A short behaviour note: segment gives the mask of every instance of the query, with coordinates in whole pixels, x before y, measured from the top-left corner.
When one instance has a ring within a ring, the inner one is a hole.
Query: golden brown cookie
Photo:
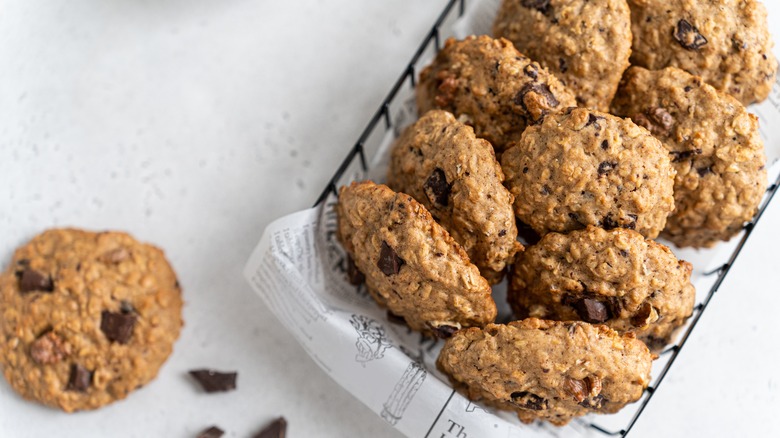
[[[505,325],[491,324],[482,329],[474,328],[459,331],[447,340],[438,358],[437,365],[472,400],[481,401],[501,409],[516,410],[521,421],[529,423],[539,418],[560,426],[568,423],[572,418],[590,413],[614,413],[626,405],[639,399],[650,380],[652,357],[646,346],[631,334],[621,335],[604,325],[593,325],[582,322],[556,322],[530,318]]]
[[[623,229],[605,230],[590,226],[584,230],[574,231],[568,234],[549,233],[517,258],[510,281],[508,299],[518,318],[532,317],[569,321],[580,320],[591,323],[602,323],[621,333],[632,331],[654,351],[658,352],[669,342],[675,330],[683,324],[692,313],[695,299],[695,290],[690,281],[692,266],[687,262],[679,261],[667,247],[647,239],[634,231]]]
[[[482,326],[495,320],[496,307],[491,295],[490,285],[479,273],[478,268],[470,262],[466,253],[440,225],[436,223],[425,207],[406,194],[394,192],[386,186],[367,181],[340,188],[338,208],[339,239],[359,270],[364,273],[367,289],[381,306],[386,307],[394,314],[403,318],[412,329],[441,336],[463,327]]]
[[[495,37],[502,37],[511,41],[518,50],[538,62],[561,80],[574,95],[579,106],[607,112],[622,75],[629,64],[632,38],[630,13],[626,0],[546,0],[540,1],[518,0],[504,0],[494,22],[493,31]]]
[[[506,176],[506,184],[515,198],[514,206],[517,217],[541,235],[550,231],[565,232],[593,225],[609,229],[618,227],[634,229],[646,237],[655,239],[664,226],[668,215],[674,208],[672,188],[675,174],[664,146],[647,131],[631,122],[608,114],[582,109],[574,109],[565,114],[550,115],[539,125],[530,126],[516,143],[502,155],[501,164]]]
[[[539,123],[546,114],[561,111],[576,104],[573,94],[554,76],[538,64],[517,51],[509,40],[493,39],[487,36],[470,36],[460,42],[449,38],[434,61],[421,72],[417,95],[418,114],[423,114],[433,108],[444,109],[454,114],[459,120],[473,127],[477,136],[488,140],[499,154],[504,150],[509,142],[519,139],[526,126]]]
[[[772,51],[773,44],[768,27],[766,8],[757,0],[629,0],[632,18],[633,44],[631,64],[654,70],[672,66],[702,77],[704,81],[721,91],[730,94],[745,105],[766,99],[775,80],[777,63]]]
[[[94,409],[124,398],[131,392],[153,380],[170,353],[182,325],[181,313],[182,299],[178,282],[162,251],[150,245],[139,243],[126,233],[114,232],[95,233],[73,229],[51,229],[37,236],[16,251],[10,266],[0,277],[0,363],[7,382],[23,397],[69,412]]]
[[[472,128],[457,121],[452,114],[441,110],[431,110],[404,131],[393,147],[387,185],[396,191],[409,194],[424,205],[435,218],[465,250],[482,275],[492,284],[500,282],[508,265],[522,246],[517,240],[517,229],[512,208],[513,197],[503,185],[504,176],[491,145],[485,140],[476,138]]]
[[[674,188],[675,210],[668,218],[662,235],[679,246],[709,247],[721,240],[728,240],[740,231],[745,223],[755,215],[767,185],[764,146],[759,134],[757,119],[736,99],[709,86],[699,78],[679,69],[671,67],[656,72],[637,67],[632,67],[625,75],[618,95],[613,103],[613,113],[632,118],[635,123],[648,129],[661,141],[670,153],[676,173]]]

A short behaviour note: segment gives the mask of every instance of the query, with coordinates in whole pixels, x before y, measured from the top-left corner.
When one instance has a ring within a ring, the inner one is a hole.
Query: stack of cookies
[[[588,412],[611,413],[640,398],[649,383],[652,361],[692,313],[695,296],[689,263],[678,260],[669,248],[652,240],[661,235],[678,246],[708,247],[734,236],[754,216],[766,187],[765,159],[756,118],[743,106],[767,98],[776,73],[764,8],[753,0],[504,0],[494,24],[495,39],[483,35],[448,41],[431,65],[422,71],[416,96],[420,119],[405,130],[393,147],[387,185],[366,181],[341,188],[338,210],[340,239],[376,301],[417,331],[447,339],[438,359],[439,368],[472,399],[498,408],[515,410],[524,423],[539,419],[560,425]],[[508,275],[508,299],[517,321],[495,325],[496,309],[491,287]],[[519,229],[532,233],[523,246],[518,239]]]

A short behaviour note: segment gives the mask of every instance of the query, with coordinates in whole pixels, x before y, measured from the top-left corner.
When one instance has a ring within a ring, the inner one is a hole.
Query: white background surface
[[[392,429],[324,375],[251,292],[240,272],[263,227],[276,217],[311,205],[445,4],[445,0],[342,1],[97,1],[78,0],[66,2],[0,1],[0,265],[6,266],[14,248],[49,226],[126,230],[165,249],[185,289],[185,330],[157,380],[120,402],[95,412],[68,415],[20,400],[0,378],[0,437],[100,437],[104,436],[189,437],[216,423],[232,437],[249,436],[279,414],[289,419],[289,437],[398,436]],[[745,250],[631,436],[780,436],[780,376],[780,325],[774,321],[780,304],[780,204],[778,200],[760,223]],[[239,391],[214,395],[198,394],[185,372],[199,366],[239,370]],[[769,0],[770,27],[780,34],[780,4]]]

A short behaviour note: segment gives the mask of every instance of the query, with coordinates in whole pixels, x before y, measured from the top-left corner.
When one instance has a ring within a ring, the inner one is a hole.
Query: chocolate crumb
[[[209,369],[201,369],[197,370],[192,370],[188,372],[201,386],[207,393],[230,391],[236,389],[237,372],[221,372]]]
[[[359,270],[355,264],[354,259],[348,255],[346,260],[347,264],[347,277],[350,284],[355,285],[362,285],[365,281],[365,277],[363,273]]]
[[[286,435],[287,423],[286,419],[284,417],[280,417],[275,420],[269,425],[259,432],[252,437],[254,438],[285,438]]]
[[[212,426],[198,434],[197,438],[219,438],[223,436],[225,432],[217,426]]]

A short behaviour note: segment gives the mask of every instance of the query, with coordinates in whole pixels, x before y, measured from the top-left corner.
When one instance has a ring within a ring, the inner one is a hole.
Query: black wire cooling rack
[[[400,103],[398,97],[400,91],[407,87],[414,89],[416,85],[416,78],[420,63],[426,54],[435,55],[441,48],[443,29],[464,15],[466,8],[466,0],[450,0],[447,4],[399,77],[365,128],[317,199],[315,207],[324,202],[330,194],[338,196],[337,188],[349,169],[356,167],[363,172],[369,171],[368,155],[378,149],[381,142],[388,133],[395,131],[402,120],[393,120],[392,115]],[[606,436],[616,436],[625,437],[631,430],[660,385],[720,286],[725,279],[750,236],[780,186],[780,174],[773,183],[769,186],[758,212],[751,222],[746,223],[734,249],[727,261],[716,269],[703,274],[711,278],[712,283],[706,296],[695,306],[694,311],[676,345],[671,346],[661,353],[659,361],[665,362],[640,401],[632,406],[635,411],[626,426],[615,430],[590,421],[580,423]]]

